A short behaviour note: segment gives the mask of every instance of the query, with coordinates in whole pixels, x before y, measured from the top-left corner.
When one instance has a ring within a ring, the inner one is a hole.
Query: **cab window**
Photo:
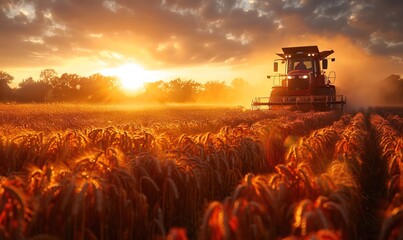
[[[289,71],[296,70],[308,70],[313,71],[313,65],[311,60],[309,59],[293,59],[289,61]]]

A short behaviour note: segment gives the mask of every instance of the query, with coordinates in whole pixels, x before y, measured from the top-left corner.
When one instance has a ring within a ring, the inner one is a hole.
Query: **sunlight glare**
[[[129,63],[114,68],[110,68],[102,70],[100,74],[112,76],[116,76],[120,81],[123,88],[130,91],[137,91],[143,88],[145,83],[150,82],[157,81],[161,75],[156,71],[148,71],[143,68],[139,65],[134,63]]]

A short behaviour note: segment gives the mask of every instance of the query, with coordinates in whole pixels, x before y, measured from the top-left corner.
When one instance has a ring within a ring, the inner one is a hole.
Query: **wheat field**
[[[249,110],[237,108],[187,106],[145,107],[86,105],[73,104],[25,105],[5,104],[0,107],[0,239],[257,239],[401,239],[403,235],[403,176],[399,175],[403,168],[403,108],[370,108],[357,112],[316,112]]]

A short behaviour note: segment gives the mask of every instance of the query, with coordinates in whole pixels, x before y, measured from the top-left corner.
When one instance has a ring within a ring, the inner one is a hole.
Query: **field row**
[[[375,137],[375,141],[377,152],[379,159],[383,164],[385,174],[384,175],[386,192],[385,201],[387,204],[387,208],[385,212],[385,218],[382,225],[382,230],[380,239],[399,239],[403,237],[403,233],[402,229],[403,225],[403,197],[402,193],[403,181],[403,175],[401,175],[403,168],[403,134],[401,127],[403,124],[403,119],[395,116],[385,119],[379,115],[372,115],[370,119],[371,124]]]

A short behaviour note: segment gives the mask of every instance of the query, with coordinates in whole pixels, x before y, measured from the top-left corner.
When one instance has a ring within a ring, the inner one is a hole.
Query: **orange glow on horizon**
[[[162,76],[161,72],[155,71],[150,71],[146,70],[139,65],[134,63],[128,63],[112,68],[108,68],[101,70],[101,74],[111,76],[116,76],[120,81],[122,88],[129,91],[138,91],[144,88],[145,83],[149,82],[153,82],[159,80]]]

